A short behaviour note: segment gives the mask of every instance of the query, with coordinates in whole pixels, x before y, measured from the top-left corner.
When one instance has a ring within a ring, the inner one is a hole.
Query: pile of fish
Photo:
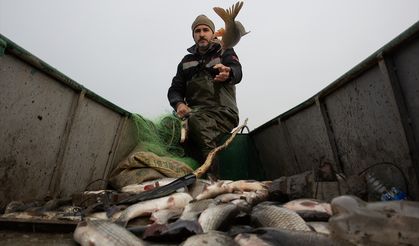
[[[269,201],[269,187],[272,182],[262,182],[245,180],[233,181],[222,180],[216,182],[200,179],[187,189],[181,189],[172,195],[136,203],[120,209],[91,213],[78,225],[74,233],[74,239],[82,245],[97,245],[105,241],[109,244],[120,245],[152,245],[156,243],[170,245],[196,245],[201,242],[206,242],[210,245],[278,245],[279,241],[288,242],[287,245],[294,242],[319,243],[328,245],[341,244],[340,239],[332,239],[328,234],[327,221],[332,214],[330,204],[311,199],[304,199],[296,200],[283,204],[273,201]],[[123,187],[120,191],[134,195],[170,183],[174,179],[167,178]],[[305,219],[313,221],[308,223]]]
[[[224,180],[213,182],[199,178],[193,185],[178,190],[172,195],[130,204],[119,204],[117,200],[136,195],[141,193],[172,182],[173,178],[165,178],[124,187],[119,191],[108,191],[86,192],[83,197],[98,195],[90,206],[57,206],[69,200],[51,201],[29,209],[21,203],[11,202],[1,218],[25,218],[29,216],[33,219],[36,214],[41,218],[77,221],[78,225],[74,232],[74,239],[81,245],[208,245],[380,245],[394,245],[401,244],[416,245],[419,241],[419,204],[413,201],[365,202],[354,196],[349,195],[336,197],[329,203],[314,199],[304,198],[279,202],[274,195],[270,181],[263,182],[247,180],[232,181]]]

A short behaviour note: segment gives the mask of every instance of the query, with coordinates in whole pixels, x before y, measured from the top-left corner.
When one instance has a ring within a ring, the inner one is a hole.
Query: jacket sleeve
[[[232,84],[236,84],[239,83],[242,79],[242,67],[240,63],[236,53],[235,53],[234,49],[230,48],[232,49],[227,49],[222,56],[222,64],[231,68],[230,77],[231,78],[225,82]]]
[[[185,93],[186,89],[186,81],[183,74],[182,63],[181,61],[178,66],[176,75],[173,77],[171,85],[169,89],[168,90],[168,99],[171,106],[176,110],[176,104],[180,102],[184,102]]]

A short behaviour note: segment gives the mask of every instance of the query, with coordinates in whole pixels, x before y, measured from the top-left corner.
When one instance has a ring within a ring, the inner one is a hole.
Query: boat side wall
[[[100,189],[106,186],[104,181],[111,170],[135,145],[135,132],[132,123],[128,120],[130,113],[121,109],[85,88],[18,46],[0,34],[0,39],[6,47],[0,55],[0,140],[0,180],[2,184],[0,188],[0,208],[12,200],[23,200],[42,199],[48,196],[67,196],[88,189]]]
[[[418,182],[419,172],[418,154],[419,126],[419,22],[418,22],[344,75],[308,100],[288,111],[278,116],[251,132],[258,152],[261,164],[270,179],[291,175],[316,168],[321,162],[326,161],[333,163],[335,169],[348,175],[358,174],[370,166],[380,163],[390,163],[399,167],[407,178],[410,194],[415,200],[419,198]]]

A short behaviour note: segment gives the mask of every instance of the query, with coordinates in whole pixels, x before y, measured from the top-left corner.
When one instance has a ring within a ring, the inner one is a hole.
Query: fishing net
[[[190,157],[184,157],[185,153],[183,148],[180,144],[181,120],[170,114],[164,115],[160,117],[154,122],[143,117],[137,114],[132,114],[131,117],[135,124],[137,132],[137,142],[139,147],[144,151],[152,152],[158,156],[170,158],[188,165],[190,168],[195,169],[199,166],[199,163]]]
[[[190,173],[198,167],[199,163],[190,157],[186,157],[183,147],[180,144],[181,121],[173,115],[164,115],[160,117],[154,122],[143,117],[137,114],[132,114],[131,119],[134,123],[136,130],[136,146],[127,157],[122,160],[112,172],[109,179],[111,185],[118,189],[130,184],[141,183],[145,181],[166,177],[180,177]]]

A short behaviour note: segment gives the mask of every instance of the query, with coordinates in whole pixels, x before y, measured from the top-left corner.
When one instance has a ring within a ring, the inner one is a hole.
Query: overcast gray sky
[[[171,111],[166,95],[177,65],[193,42],[190,26],[197,14],[204,14],[214,20],[217,29],[225,25],[211,8],[217,6],[227,8],[237,1],[179,0],[175,1],[111,0],[73,0],[69,1],[55,0],[0,0],[0,33],[79,83],[122,108],[152,119]],[[303,0],[299,1],[267,0],[247,0],[237,18],[251,33],[243,38],[235,48],[243,67],[243,80],[237,87],[237,97],[241,120],[249,118],[248,126],[253,129],[304,101],[328,85],[419,20],[419,0]]]

